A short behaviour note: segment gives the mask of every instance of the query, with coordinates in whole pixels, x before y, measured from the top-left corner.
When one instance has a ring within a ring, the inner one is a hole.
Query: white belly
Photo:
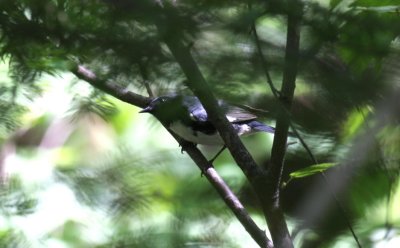
[[[201,132],[196,132],[186,127],[179,121],[177,122],[173,122],[169,127],[172,131],[181,137],[186,140],[197,144],[212,145],[223,145],[224,143],[217,131],[216,133],[212,135],[208,135]]]

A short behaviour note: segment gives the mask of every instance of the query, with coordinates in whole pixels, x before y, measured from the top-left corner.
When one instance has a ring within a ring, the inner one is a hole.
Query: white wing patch
[[[228,115],[226,115],[226,119],[227,118],[229,122],[235,122],[239,119]]]
[[[237,127],[239,127],[237,131],[239,136],[248,134],[252,133],[252,129],[249,125],[245,124],[240,125]]]

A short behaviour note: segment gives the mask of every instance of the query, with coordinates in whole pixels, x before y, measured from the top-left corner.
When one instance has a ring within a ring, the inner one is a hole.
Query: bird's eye
[[[167,100],[164,98],[159,99],[162,101],[160,102],[165,102]]]

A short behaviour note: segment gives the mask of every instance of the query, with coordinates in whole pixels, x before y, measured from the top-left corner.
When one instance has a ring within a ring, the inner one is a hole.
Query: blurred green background
[[[152,116],[138,113],[139,109],[107,95],[75,77],[70,71],[73,63],[83,63],[99,76],[143,95],[147,95],[145,84],[149,84],[156,95],[177,92],[189,93],[182,83],[185,79],[175,60],[161,40],[153,22],[161,17],[146,1],[54,1],[34,0],[12,1],[0,1],[0,146],[0,247],[41,247],[70,248],[83,247],[258,247],[187,155],[181,153],[177,143]],[[297,139],[290,138],[286,156],[282,192],[282,203],[296,247],[356,247],[345,222],[350,221],[364,247],[400,247],[400,200],[399,167],[400,133],[399,123],[400,75],[400,22],[398,1],[312,1],[304,1],[299,70],[291,119],[321,164],[317,170]],[[192,53],[217,97],[233,103],[265,110],[258,113],[264,122],[273,125],[279,108],[269,89],[251,31],[251,24],[255,24],[273,82],[279,89],[282,77],[286,37],[286,14],[292,11],[293,1],[163,1],[165,10],[165,28],[192,49]],[[216,169],[239,197],[261,228],[265,229],[266,225],[256,199],[243,174],[226,151],[216,161]],[[268,164],[273,135],[259,134],[242,139],[259,165]],[[210,159],[220,147],[200,147]],[[333,191],[345,213],[336,206]],[[319,174],[321,170],[326,174],[326,180]]]

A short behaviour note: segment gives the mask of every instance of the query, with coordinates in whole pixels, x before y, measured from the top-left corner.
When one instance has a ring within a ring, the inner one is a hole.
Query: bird
[[[221,145],[225,146],[224,142],[215,127],[210,120],[207,113],[199,99],[195,96],[189,95],[174,94],[156,97],[144,108],[139,113],[150,113],[155,117],[169,129],[185,140],[195,144],[208,145]],[[243,136],[253,134],[259,132],[264,132],[274,134],[275,128],[258,121],[257,116],[244,109],[237,106],[231,105],[222,100],[218,100],[218,105],[239,136]]]

